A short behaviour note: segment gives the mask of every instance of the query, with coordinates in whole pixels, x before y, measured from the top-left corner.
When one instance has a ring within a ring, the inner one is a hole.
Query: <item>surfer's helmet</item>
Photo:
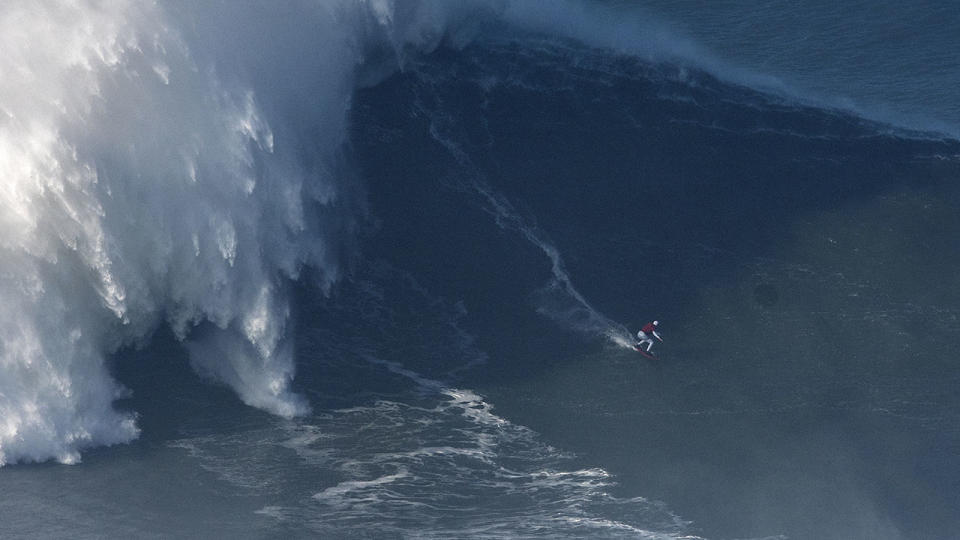
[[[659,324],[658,321],[654,320],[652,324],[655,326],[657,326]]]

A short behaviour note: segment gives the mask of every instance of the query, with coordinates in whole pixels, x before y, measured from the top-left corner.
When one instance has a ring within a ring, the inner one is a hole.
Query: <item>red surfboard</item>
[[[634,345],[634,349],[639,352],[646,357],[650,359],[656,360],[657,358],[656,356],[637,345]]]

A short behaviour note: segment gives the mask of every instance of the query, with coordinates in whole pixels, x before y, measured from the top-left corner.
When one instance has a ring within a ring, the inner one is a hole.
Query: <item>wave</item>
[[[495,21],[659,61],[687,60],[755,87],[778,88],[780,81],[727,66],[656,19],[623,21],[599,6],[574,2],[473,1],[456,4],[442,1],[396,2],[387,0],[291,1],[279,8],[268,3],[202,4],[180,0],[151,3],[117,0],[106,6],[97,1],[39,2],[17,0],[6,3],[0,22],[3,55],[0,66],[0,262],[0,464],[51,459],[74,464],[85,447],[128,442],[139,435],[135,412],[117,410],[112,403],[127,392],[109,373],[110,358],[119,348],[144,346],[159,326],[168,325],[187,346],[195,371],[234,389],[245,403],[288,418],[308,412],[308,401],[290,389],[294,373],[290,289],[309,267],[320,289],[328,292],[338,279],[365,211],[364,191],[352,175],[344,146],[353,90],[404,68],[410,56],[430,52],[441,44],[464,45]],[[513,226],[552,259],[555,288],[588,325],[615,328],[574,290],[555,249],[530,225],[518,220]],[[490,205],[498,205],[496,194],[485,194]]]

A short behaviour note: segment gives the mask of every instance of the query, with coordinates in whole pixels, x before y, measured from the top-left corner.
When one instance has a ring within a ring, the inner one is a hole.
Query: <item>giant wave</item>
[[[656,60],[680,60],[750,85],[776,89],[780,82],[726,66],[659,22],[619,22],[608,12],[571,2],[393,2],[384,0],[286,3],[281,8],[263,3],[241,3],[229,9],[174,0],[156,3],[81,0],[38,3],[18,0],[5,6],[0,22],[4,55],[0,62],[0,315],[0,464],[55,459],[63,463],[77,462],[84,447],[127,442],[138,436],[136,413],[118,410],[113,403],[127,392],[109,373],[110,356],[121,348],[143,346],[163,324],[187,344],[195,371],[232,388],[245,403],[287,417],[307,412],[308,401],[290,389],[294,374],[290,287],[310,267],[320,289],[329,290],[340,276],[355,231],[364,217],[364,195],[342,153],[353,90],[404,67],[408,55],[434,50],[442,41],[462,45],[497,17],[529,30],[572,38]],[[571,286],[556,252],[527,224],[512,224],[552,258],[557,286],[565,290],[572,309],[602,319]],[[494,205],[498,200],[475,186]]]
[[[345,246],[363,213],[362,189],[353,182],[341,154],[352,89],[403,66],[405,54],[431,50],[443,40],[467,41],[483,21],[498,15],[542,32],[551,29],[578,37],[592,30],[579,19],[601,23],[576,4],[550,5],[551,19],[543,20],[546,3],[473,2],[457,6],[444,2],[341,1],[325,3],[289,2],[279,9],[259,2],[222,7],[175,1],[155,3],[72,1],[6,4],[0,23],[4,56],[0,63],[0,207],[0,288],[4,301],[0,313],[0,464],[51,459],[73,464],[84,447],[127,442],[138,435],[135,413],[117,411],[112,403],[126,392],[108,373],[109,358],[118,348],[143,345],[162,323],[187,343],[195,371],[232,387],[244,402],[287,417],[305,412],[309,404],[288,388],[295,371],[291,351],[289,283],[310,266],[325,291],[337,280]],[[656,36],[643,42],[656,54],[670,49]],[[637,35],[634,27],[617,35]]]

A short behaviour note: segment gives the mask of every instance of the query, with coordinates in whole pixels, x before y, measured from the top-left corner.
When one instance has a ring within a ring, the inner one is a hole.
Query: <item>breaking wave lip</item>
[[[4,31],[3,81],[0,92],[5,119],[0,126],[0,170],[4,176],[0,279],[5,305],[0,316],[4,376],[0,385],[0,463],[54,458],[63,463],[76,463],[83,447],[129,441],[138,434],[134,414],[115,411],[111,403],[125,392],[107,373],[104,358],[119,347],[143,343],[163,318],[182,339],[202,320],[214,323],[203,338],[195,337],[194,362],[236,389],[245,402],[282,414],[299,414],[306,409],[287,389],[293,363],[284,344],[287,304],[280,279],[296,277],[300,265],[309,263],[324,271],[324,279],[335,279],[334,254],[315,221],[328,211],[305,184],[309,180],[275,138],[257,98],[249,88],[227,86],[193,58],[188,43],[169,26],[169,18],[155,5],[120,2],[109,12],[85,3],[66,5],[22,3],[6,6],[0,25]],[[30,39],[12,31],[14,26],[31,29]],[[334,181],[320,180],[332,194],[338,189]],[[245,355],[223,349],[227,344],[243,348]]]

